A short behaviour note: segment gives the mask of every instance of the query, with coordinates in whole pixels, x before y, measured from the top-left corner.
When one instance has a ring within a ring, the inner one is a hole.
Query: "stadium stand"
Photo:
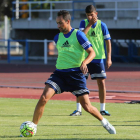
[[[100,19],[107,24],[112,40],[112,60],[115,62],[122,62],[126,63],[131,62],[140,62],[140,43],[139,39],[140,25],[140,1],[138,0],[98,0],[65,0],[57,1],[51,0],[47,1],[39,0],[22,0],[20,1],[16,0],[12,2],[13,6],[13,16],[11,22],[12,28],[10,34],[10,38],[13,40],[45,40],[45,39],[49,40],[53,40],[53,37],[59,32],[56,25],[55,18],[58,11],[62,9],[66,9],[71,13],[72,17],[72,25],[74,28],[78,28],[79,24],[82,19],[86,18],[84,9],[87,5],[91,4],[96,5],[97,10],[99,19]],[[44,60],[44,44],[33,42],[29,44],[29,48],[28,53],[29,59],[34,59],[36,56],[36,59],[40,59]],[[23,47],[23,55],[25,55],[25,43],[20,43]],[[51,53],[56,55],[55,51]],[[16,15],[20,15],[17,19]],[[16,8],[17,3],[19,5]],[[47,53],[50,47],[48,47]],[[50,58],[55,58],[54,56]]]

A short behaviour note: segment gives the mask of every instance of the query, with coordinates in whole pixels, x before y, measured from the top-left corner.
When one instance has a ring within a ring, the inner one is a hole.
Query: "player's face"
[[[69,20],[67,21],[64,20],[62,16],[58,16],[56,19],[56,21],[58,28],[60,31],[60,32],[65,33],[69,32],[68,31],[69,25]]]
[[[87,18],[88,20],[97,19],[97,14],[99,13],[95,12],[90,12],[92,13],[86,13]]]

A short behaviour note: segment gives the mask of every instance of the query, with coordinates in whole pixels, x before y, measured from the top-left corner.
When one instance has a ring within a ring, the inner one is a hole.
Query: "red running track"
[[[48,79],[50,75],[55,69],[55,67],[50,65],[42,65],[16,64],[1,64],[0,73],[0,97],[9,98],[27,98],[38,99],[42,93],[43,92],[44,82]],[[106,86],[107,90],[106,102],[111,102],[122,103],[128,101],[136,100],[140,100],[140,67],[136,67],[129,65],[131,66],[120,66],[122,67],[115,66],[110,68],[107,72]],[[63,93],[59,95],[56,95],[51,99],[56,100],[70,100],[75,101],[75,96],[70,93]],[[92,90],[95,91],[98,89],[97,85],[96,80],[90,80],[90,77],[87,81],[87,87]],[[92,102],[99,102],[98,93],[99,92],[91,92],[89,97]],[[37,87],[40,89],[30,88],[17,88],[18,87]],[[15,86],[16,88],[6,88],[6,87]]]

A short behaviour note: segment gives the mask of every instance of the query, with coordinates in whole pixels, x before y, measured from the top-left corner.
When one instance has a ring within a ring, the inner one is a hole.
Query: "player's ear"
[[[70,20],[67,20],[67,23],[70,24]]]
[[[96,15],[98,15],[98,12],[96,12]]]

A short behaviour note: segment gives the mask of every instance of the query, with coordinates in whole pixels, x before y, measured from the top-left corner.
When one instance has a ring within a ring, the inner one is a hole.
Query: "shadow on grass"
[[[0,117],[5,117],[3,118],[8,117],[25,117],[23,116],[28,117],[32,117],[32,115],[0,115]]]
[[[90,126],[95,127],[102,127],[102,125],[40,125],[38,126],[49,127],[92,127]],[[112,125],[117,127],[118,126],[140,126],[140,125],[131,125],[127,124],[129,125],[125,125],[121,124],[123,125]],[[2,125],[5,127],[18,127],[15,125]],[[139,140],[140,140],[140,139],[139,138]]]
[[[88,139],[90,138],[85,139],[77,138],[72,138],[70,139],[56,139],[59,140],[132,140],[134,139],[119,139],[121,138],[117,139],[107,138],[103,139],[105,138],[101,139],[103,138],[98,139],[100,138],[94,138],[96,139],[92,138]],[[34,139],[37,140],[57,140],[55,139]],[[139,140],[140,139],[136,139],[134,140]]]
[[[83,139],[81,138],[56,138],[58,139],[57,140],[78,140],[78,139],[83,140],[132,140],[134,139],[127,139],[127,138],[125,139],[121,138],[123,139],[117,138],[119,139],[113,138],[114,139],[110,138],[86,138],[88,139],[84,138]],[[0,136],[0,138],[9,140],[12,139],[24,139],[26,138],[15,136]],[[37,140],[56,140],[57,139],[41,138],[41,139],[33,137],[32,139]],[[49,137],[49,135],[46,135],[46,137]],[[66,134],[61,134],[64,135],[68,135]],[[134,140],[139,140],[140,139],[136,139]],[[29,136],[28,139],[30,139]],[[76,133],[75,135],[77,135]]]
[[[140,120],[135,120],[133,121],[123,121],[126,122],[140,122]]]
[[[31,115],[20,115],[22,114],[17,115],[13,115],[9,114],[11,115],[0,115],[0,117],[25,117],[23,116],[28,117],[26,116],[31,117],[33,116]],[[43,115],[46,116],[52,116],[56,117],[54,116],[58,117],[61,116],[59,117],[64,116],[70,117],[68,116],[70,115]]]
[[[91,126],[97,127],[95,126],[101,126],[102,128],[102,125],[39,125],[42,126],[46,126],[50,127],[48,126],[53,127],[51,126],[56,127],[62,127],[75,126],[73,127],[78,126],[79,127],[83,126],[85,126],[83,127],[88,126],[86,127]],[[125,125],[121,124],[123,125],[112,125],[115,126],[140,126],[140,125],[131,125],[127,124],[129,125]]]
[[[123,139],[117,138],[119,139],[106,138],[89,138],[85,139],[77,138],[71,138],[67,139],[63,138],[65,139],[56,139],[59,140],[132,140],[134,139]],[[57,140],[55,139],[34,139],[37,140]],[[136,139],[134,140],[139,140],[140,139]]]

